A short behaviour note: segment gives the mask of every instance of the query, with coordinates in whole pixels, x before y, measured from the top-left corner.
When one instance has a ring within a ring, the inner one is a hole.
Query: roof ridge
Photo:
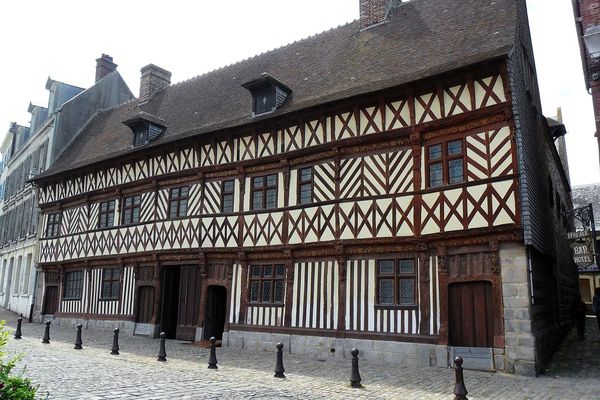
[[[293,41],[282,45],[245,58],[213,69],[181,81],[175,83],[156,92],[155,95],[169,89],[189,82],[198,80],[209,75],[257,58],[280,50],[284,48],[316,37],[330,32],[337,29],[350,25],[358,21],[358,19],[355,19],[346,23],[337,25],[325,30]]]

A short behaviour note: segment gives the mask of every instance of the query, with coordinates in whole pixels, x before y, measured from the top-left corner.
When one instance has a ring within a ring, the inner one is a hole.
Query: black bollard
[[[78,349],[76,350],[82,349],[82,326],[83,325],[79,324],[75,327],[77,328],[76,339],[74,346],[74,349]]]
[[[281,378],[285,378],[284,372],[285,372],[283,364],[283,349],[284,345],[282,343],[278,343],[276,346],[277,350],[276,362],[275,373],[274,377]]]
[[[119,348],[118,341],[119,329],[115,327],[114,332],[113,343],[110,355],[119,355]]]
[[[209,340],[211,344],[208,365],[208,369],[218,369],[217,362],[215,346],[216,338],[212,336]]]
[[[166,355],[167,357],[165,346],[165,336],[166,336],[164,332],[161,332],[159,336],[160,336],[160,343],[158,357],[157,361],[166,362],[167,360]]]
[[[47,321],[46,323],[45,332],[41,343],[48,344],[50,343],[50,329],[51,321]]]
[[[455,396],[454,400],[468,400],[467,395],[467,390],[465,386],[462,366],[463,364],[463,359],[460,357],[456,357],[454,361],[455,367],[455,376],[456,380],[454,392]]]
[[[22,337],[21,327],[22,325],[22,317],[19,317],[17,320],[17,325],[14,336],[14,339],[21,339]]]
[[[352,358],[352,367],[350,379],[352,389],[353,388],[358,388],[362,387],[361,383],[361,377],[359,372],[358,363],[358,358],[359,350],[355,348],[353,348],[351,352]]]

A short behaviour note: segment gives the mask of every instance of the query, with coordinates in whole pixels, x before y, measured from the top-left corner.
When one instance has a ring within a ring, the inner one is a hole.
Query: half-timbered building
[[[525,5],[523,1],[439,0],[396,1],[360,0],[360,20],[172,86],[169,72],[152,64],[142,69],[140,98],[98,114],[49,170],[35,178],[46,227],[41,239],[40,258],[46,291],[53,290],[60,307],[53,316],[62,322],[120,326],[130,332],[155,336],[162,330],[171,338],[200,340],[215,336],[227,346],[270,350],[277,341],[284,342],[288,351],[346,356],[355,345],[366,358],[446,367],[452,354],[462,354],[478,367],[534,374],[559,340],[559,326],[567,322],[565,305],[577,286],[573,265],[561,258],[565,234],[546,201],[549,182],[566,203],[569,189],[540,108]]]

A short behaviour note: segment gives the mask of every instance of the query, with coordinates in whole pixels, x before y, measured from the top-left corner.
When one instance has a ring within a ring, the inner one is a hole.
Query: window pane
[[[182,217],[187,215],[187,199],[182,199],[184,200],[180,200],[179,212],[178,216]]]
[[[138,223],[139,221],[139,208],[134,208],[133,211],[131,221],[133,223]]]
[[[177,202],[171,202],[170,206],[169,215],[171,217],[176,217],[177,215]]]
[[[442,164],[440,163],[435,163],[437,164],[433,164],[429,165],[429,186],[433,188],[434,187],[438,187],[442,185],[443,185],[443,171]]]
[[[462,152],[462,140],[456,140],[454,141],[448,142],[447,146],[448,148],[448,155],[454,155],[461,154]]]
[[[272,266],[264,266],[263,269],[263,276],[266,277],[270,277],[272,273]]]
[[[127,197],[126,199],[125,197],[124,204],[126,206],[131,206],[132,204],[132,199],[131,197]]]
[[[279,281],[275,281],[274,294],[274,302],[280,303],[283,302],[284,298],[284,281],[278,280]]]
[[[103,272],[103,280],[111,279],[110,278],[111,274],[111,270],[109,269],[104,269]]]
[[[394,279],[379,279],[379,304],[394,304]]]
[[[119,281],[113,281],[112,284],[111,293],[111,297],[116,298],[118,297],[119,293]]]
[[[131,221],[131,210],[129,209],[125,209],[123,212],[123,219],[124,223],[130,223]]]
[[[178,193],[178,188],[171,188],[170,191],[170,197],[176,197]]]
[[[440,159],[442,156],[442,145],[440,144],[437,145],[429,146],[429,159],[432,160]]]
[[[110,282],[106,281],[102,283],[102,298],[106,298],[110,297]]]
[[[257,302],[259,298],[259,281],[251,281],[250,296],[250,301],[253,302]]]
[[[400,278],[399,281],[399,304],[404,305],[410,305],[414,304],[414,279],[410,278]]]
[[[266,208],[270,209],[272,208],[276,208],[276,193],[277,195],[276,189],[268,189],[266,193]]]
[[[115,213],[111,212],[107,215],[107,227],[112,227],[114,224],[114,214]]]
[[[383,260],[379,261],[379,273],[383,275],[393,275],[394,273],[394,261],[392,260]]]
[[[267,186],[275,186],[277,183],[277,175],[271,175],[267,176]]]
[[[137,195],[133,197],[133,201],[134,205],[140,205],[141,203],[141,196],[139,195]]]
[[[109,210],[114,211],[115,207],[115,201],[113,200],[109,201],[108,204]]]
[[[262,205],[263,198],[262,194],[263,195],[262,191],[255,191],[257,192],[253,192],[253,209],[258,210],[263,209],[263,203]]]
[[[253,178],[253,188],[259,188],[263,186],[263,177],[257,177]]]
[[[223,184],[223,191],[226,192],[233,192],[234,188],[234,181],[230,180],[228,181],[224,181]]]
[[[230,195],[224,195],[223,198],[223,202],[222,211],[225,212],[233,212],[233,195],[229,194]]]
[[[120,271],[121,273],[120,269],[113,269],[112,272],[112,279],[117,279],[117,281],[120,277]]]
[[[458,159],[456,160],[452,160],[448,162],[449,170],[449,184],[459,183],[463,183],[463,159]]]
[[[271,300],[271,292],[270,294],[271,288],[271,281],[263,281],[262,284],[262,302],[270,302]]]
[[[399,260],[399,263],[400,273],[414,273],[414,260],[410,259],[405,259],[403,260]]]
[[[189,187],[188,186],[184,186],[180,188],[180,197],[187,197],[189,189]]]
[[[300,170],[300,180],[303,181],[307,181],[312,179],[312,168],[304,168]]]
[[[276,271],[275,276],[278,277],[284,277],[285,272],[285,268],[284,265],[277,265],[276,267]]]
[[[308,204],[312,202],[312,184],[308,183],[309,184],[302,184],[300,187],[300,204]]]
[[[259,266],[253,266],[252,269],[252,277],[260,277],[261,273],[261,267]]]

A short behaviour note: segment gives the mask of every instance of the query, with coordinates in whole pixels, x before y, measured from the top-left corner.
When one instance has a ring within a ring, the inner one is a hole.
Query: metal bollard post
[[[278,343],[276,346],[277,350],[276,361],[275,373],[274,377],[281,378],[285,378],[284,374],[285,370],[283,364],[283,349],[284,345],[282,343]]]
[[[50,329],[51,321],[47,321],[46,324],[44,335],[41,343],[48,344],[50,343]]]
[[[211,344],[210,351],[208,366],[208,369],[218,369],[217,362],[215,346],[216,338],[212,336],[209,340]]]
[[[359,350],[355,348],[353,348],[351,352],[352,358],[352,367],[350,379],[352,389],[353,388],[358,388],[362,387],[361,383],[361,377],[359,372],[358,363],[358,358]]]
[[[14,339],[21,339],[22,337],[22,333],[21,329],[22,323],[22,317],[19,317],[17,320],[17,325],[14,336]]]
[[[454,392],[455,396],[454,400],[468,400],[467,395],[467,390],[465,386],[463,374],[463,369],[462,367],[463,363],[463,359],[460,357],[456,357],[454,361],[455,369],[455,376],[456,380]]]
[[[74,346],[74,349],[78,349],[76,350],[82,349],[82,326],[83,325],[79,324],[75,327],[77,328],[76,339]]]
[[[113,343],[110,355],[119,355],[119,348],[118,341],[119,329],[117,328],[114,329]]]
[[[158,357],[157,361],[164,362],[168,361],[167,360],[166,355],[167,357],[165,346],[165,336],[166,336],[164,332],[161,332],[159,336],[160,338],[160,343]]]

